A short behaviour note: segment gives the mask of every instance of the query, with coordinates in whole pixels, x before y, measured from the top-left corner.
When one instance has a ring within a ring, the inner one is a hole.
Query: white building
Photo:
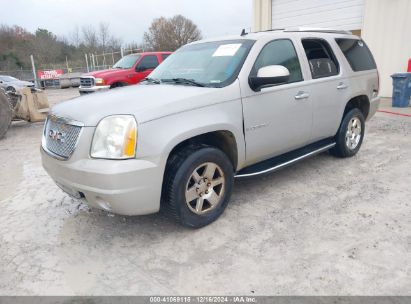
[[[253,0],[253,31],[302,26],[313,27],[331,28],[349,30],[363,38],[370,48],[376,60],[380,74],[380,95],[386,97],[392,97],[392,81],[390,75],[397,72],[406,72],[408,60],[411,56],[411,0]]]

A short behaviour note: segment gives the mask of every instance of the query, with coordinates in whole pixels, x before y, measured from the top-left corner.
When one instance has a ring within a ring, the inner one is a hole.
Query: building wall
[[[329,28],[347,30],[358,30],[362,28],[363,16],[364,0],[292,0],[272,0],[272,28],[286,28],[303,26],[308,27],[314,27]]]
[[[272,13],[271,9],[272,7],[271,0],[253,0],[253,14],[252,31],[254,32],[272,29],[271,21],[272,17]]]
[[[384,97],[392,97],[392,80],[390,75],[397,72],[406,72],[408,59],[411,58],[411,0],[365,0],[364,24],[363,25],[362,36],[371,50],[375,57],[380,74],[380,95]]]

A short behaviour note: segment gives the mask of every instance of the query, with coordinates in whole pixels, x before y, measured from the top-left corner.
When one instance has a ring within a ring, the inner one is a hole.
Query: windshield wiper
[[[158,79],[147,77],[143,80],[148,82],[150,83],[159,84],[161,84],[161,81]]]
[[[191,79],[181,78],[173,78],[171,79],[163,79],[160,81],[167,82],[173,82],[177,84],[186,84],[194,86],[203,87],[207,86],[204,84]]]

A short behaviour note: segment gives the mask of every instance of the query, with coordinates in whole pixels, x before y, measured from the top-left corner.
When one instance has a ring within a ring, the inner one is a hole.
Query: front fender
[[[229,101],[171,115],[143,123],[139,125],[138,137],[137,156],[143,158],[155,159],[156,162],[165,167],[169,155],[173,148],[185,140],[207,133],[218,131],[226,131],[231,132],[234,136],[237,144],[238,160],[237,170],[242,167],[245,161],[245,144],[243,130],[242,104],[240,99]]]

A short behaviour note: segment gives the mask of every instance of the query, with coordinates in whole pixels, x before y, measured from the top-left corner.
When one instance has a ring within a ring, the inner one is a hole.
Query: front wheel
[[[354,156],[359,150],[361,146],[364,137],[365,127],[365,121],[363,113],[359,109],[355,108],[346,113],[342,121],[339,129],[336,136],[336,146],[329,151],[334,155],[343,158]]]
[[[163,187],[162,204],[162,210],[167,214],[172,216],[179,222],[185,226],[195,228],[199,228],[209,224],[217,219],[224,211],[229,201],[233,187],[234,173],[233,167],[227,156],[220,150],[213,147],[203,146],[189,146],[172,155],[167,166]]]

